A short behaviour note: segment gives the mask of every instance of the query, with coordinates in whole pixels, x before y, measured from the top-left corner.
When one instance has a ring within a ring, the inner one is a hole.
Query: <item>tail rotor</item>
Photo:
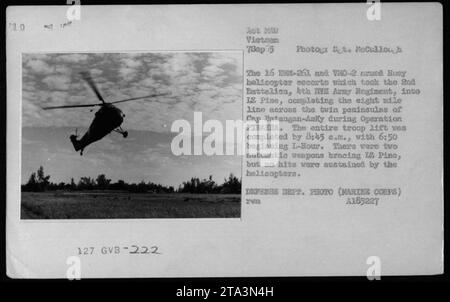
[[[84,154],[83,153],[83,148],[80,142],[77,138],[78,138],[77,129],[76,130],[74,135],[73,133],[70,137],[70,140],[72,143],[74,147],[75,151],[77,151],[81,150],[80,155]]]

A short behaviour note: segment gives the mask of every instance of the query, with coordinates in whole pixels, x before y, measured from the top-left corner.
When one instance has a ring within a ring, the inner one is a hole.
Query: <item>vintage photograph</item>
[[[278,279],[294,280],[353,279],[381,282],[411,276],[437,281],[444,271],[443,128],[443,7],[438,3],[354,3],[159,5],[90,5],[82,1],[52,5],[11,5],[5,11],[6,57],[5,106],[6,120],[5,269],[8,279],[86,280],[151,278],[176,281],[172,289],[157,281],[164,297],[251,297],[279,296],[285,292]],[[189,281],[209,278],[206,286]],[[230,278],[240,278],[243,282],[229,282]]]
[[[95,219],[166,218],[222,218],[241,217],[241,158],[237,152],[198,152],[195,148],[207,139],[216,148],[222,146],[228,150],[237,150],[241,141],[225,141],[225,125],[228,120],[242,120],[242,51],[213,52],[84,53],[22,53],[22,78],[21,219]],[[209,120],[224,127],[204,127]]]

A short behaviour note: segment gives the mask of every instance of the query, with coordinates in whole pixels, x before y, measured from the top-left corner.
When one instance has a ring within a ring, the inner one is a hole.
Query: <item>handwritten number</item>
[[[22,24],[18,24],[14,22],[15,23],[9,23],[9,27],[11,31],[25,31],[25,24],[21,23]]]

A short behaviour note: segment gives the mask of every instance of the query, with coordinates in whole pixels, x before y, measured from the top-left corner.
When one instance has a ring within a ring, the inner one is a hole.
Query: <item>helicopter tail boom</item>
[[[77,141],[77,137],[76,135],[72,135],[71,134],[70,139],[74,147],[75,151],[78,151],[82,149],[83,148],[81,143],[78,139]]]

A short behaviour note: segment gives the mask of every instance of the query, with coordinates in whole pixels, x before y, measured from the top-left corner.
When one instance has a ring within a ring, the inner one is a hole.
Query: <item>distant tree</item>
[[[34,171],[30,176],[28,181],[23,187],[23,191],[37,191],[37,183],[36,174]]]
[[[178,190],[178,192],[185,193],[213,193],[217,192],[218,187],[214,180],[213,182],[212,175],[210,175],[208,179],[206,179],[200,180],[200,179],[196,177],[192,177],[189,181],[183,182],[183,183]]]
[[[231,173],[228,179],[225,179],[225,180],[220,191],[220,193],[225,194],[240,194],[241,192],[241,181],[235,176]]]
[[[144,193],[145,191],[145,182],[143,185],[142,181],[140,184],[132,183],[127,185],[127,189],[129,192],[136,193]]]
[[[77,186],[74,180],[74,178],[71,178],[71,182],[69,186],[70,189],[72,190],[76,190],[77,188]]]
[[[25,192],[26,191],[43,191],[47,189],[50,185],[49,181],[50,177],[49,175],[45,175],[44,170],[42,166],[40,166],[37,172],[33,172],[30,177],[28,181],[23,188]]]
[[[81,177],[77,187],[82,190],[91,190],[93,189],[95,185],[95,181],[89,177]]]
[[[119,180],[115,183],[111,183],[108,188],[112,190],[127,190],[127,186],[124,180]]]
[[[111,180],[106,178],[105,174],[99,174],[96,180],[97,188],[100,189],[107,189],[109,187]]]
[[[47,187],[49,183],[50,175],[45,175],[44,171],[43,166],[40,166],[40,167],[37,172],[37,180],[40,185],[41,185],[43,191]]]
[[[148,191],[147,188],[147,187],[146,183],[142,180],[137,186],[137,192],[144,193]]]
[[[37,171],[31,174],[26,184],[21,186],[23,191],[65,190],[91,190],[96,189],[126,191],[140,193],[146,192],[157,193],[185,193],[208,194],[212,193],[229,194],[241,194],[241,180],[232,174],[226,179],[224,179],[224,183],[220,185],[214,181],[212,175],[205,179],[201,179],[197,177],[192,177],[187,181],[183,182],[176,190],[173,186],[165,186],[151,182],[142,181],[138,183],[128,183],[123,180],[119,180],[114,183],[103,174],[98,175],[96,178],[86,177],[81,177],[77,184],[73,178],[70,179],[70,183],[59,182],[55,183],[50,182],[50,175],[45,175],[44,169],[41,165]]]
[[[127,188],[126,187],[126,184],[124,180],[118,180],[119,187],[123,189]]]

